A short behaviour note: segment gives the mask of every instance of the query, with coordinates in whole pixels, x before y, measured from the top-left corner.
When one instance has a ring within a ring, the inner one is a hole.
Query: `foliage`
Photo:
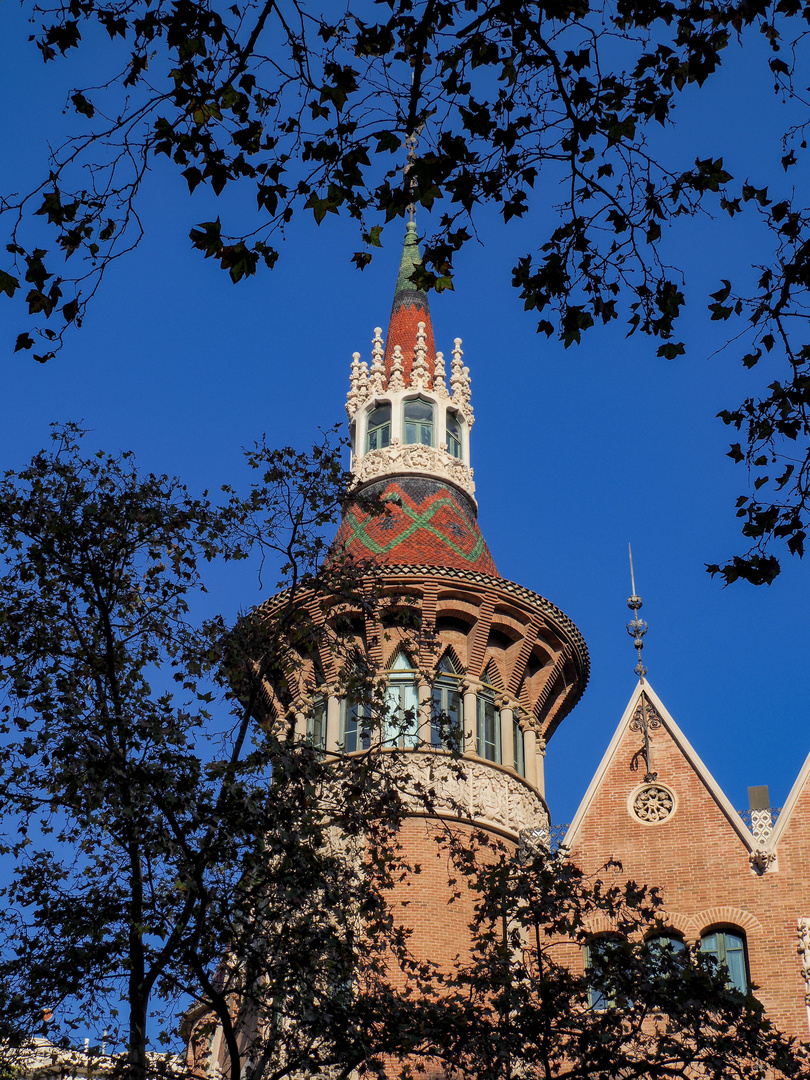
[[[759,1001],[728,986],[726,970],[700,952],[657,947],[652,938],[666,930],[662,900],[656,890],[621,881],[621,866],[613,863],[591,880],[568,861],[563,851],[553,856],[540,847],[515,852],[482,833],[474,844],[455,836],[450,842],[454,864],[476,898],[471,951],[443,981],[432,1020],[436,1026],[423,1044],[424,1055],[439,1058],[447,1075],[467,1075],[483,1080],[521,1076],[567,1080],[610,1080],[702,1077],[729,1080],[765,1075],[782,1078],[805,1076],[808,1065],[807,1049],[780,1035],[766,1018]],[[597,943],[599,962],[583,966],[583,951]],[[611,926],[611,934],[594,937],[593,926]]]
[[[191,229],[191,244],[238,281],[279,259],[278,238],[295,213],[310,212],[318,224],[339,213],[356,219],[363,245],[352,257],[361,269],[369,263],[386,223],[401,217],[407,205],[442,208],[417,283],[438,289],[452,287],[453,255],[474,233],[476,212],[491,204],[504,220],[537,218],[536,233],[513,267],[513,281],[542,331],[571,346],[592,326],[623,318],[629,329],[659,340],[658,355],[672,360],[685,351],[675,332],[686,290],[678,272],[666,264],[665,233],[678,218],[717,211],[734,219],[755,214],[773,240],[773,257],[759,268],[753,293],[742,270],[710,298],[711,319],[727,321],[747,367],[768,366],[769,390],[720,415],[744,434],[729,455],[749,468],[754,491],[737,502],[748,552],[709,569],[726,579],[769,583],[779,571],[778,548],[802,556],[808,524],[808,357],[804,334],[810,268],[807,208],[790,191],[771,194],[764,181],[796,167],[806,146],[800,45],[809,11],[795,0],[655,0],[623,0],[616,6],[593,0],[388,0],[375,4],[356,0],[335,10],[299,0],[250,0],[227,7],[204,0],[78,0],[52,5],[42,0],[34,5],[34,40],[45,62],[91,48],[99,32],[109,39],[114,76],[69,96],[78,131],[53,153],[45,181],[25,197],[8,196],[0,205],[9,222],[9,262],[0,272],[0,293],[24,296],[32,322],[16,339],[40,361],[51,359],[69,325],[78,324],[107,267],[140,239],[139,197],[147,172],[161,155],[179,168],[190,190],[248,188],[256,199],[255,218],[245,227],[223,223],[221,215]],[[754,51],[764,37],[775,92],[794,104],[774,167],[757,159],[744,181],[731,176],[720,155],[679,162],[671,135],[683,91],[700,92],[740,46]],[[418,150],[403,180],[405,134],[418,133]],[[545,224],[543,209],[557,203],[551,224]]]
[[[131,1080],[168,1067],[155,1053],[177,1046],[177,1013],[193,1002],[221,1025],[234,1076],[238,1075],[244,1019],[232,1011],[235,995],[269,1033],[245,1076],[265,1075],[266,1053],[285,1057],[286,1071],[358,1061],[360,1033],[344,1017],[350,1001],[332,992],[355,972],[364,971],[370,1001],[381,931],[386,928],[385,880],[399,862],[391,838],[400,818],[400,798],[369,755],[339,768],[293,737],[284,712],[273,722],[264,689],[283,666],[289,642],[311,635],[301,611],[301,589],[316,602],[352,597],[352,571],[336,557],[322,570],[324,524],[333,520],[346,491],[337,449],[324,442],[307,455],[258,447],[248,457],[258,476],[245,498],[228,490],[220,507],[164,476],[139,475],[129,455],[81,455],[81,430],[70,426],[54,431],[55,447],[0,483],[0,683],[5,691],[0,744],[0,849],[5,865],[0,953],[0,1045],[7,1063],[43,1028],[44,1009],[54,1014],[46,1029],[50,1040],[68,1047],[77,1029],[94,1032],[113,1054],[124,1050]],[[256,546],[282,554],[288,591],[273,620],[246,616],[230,629],[221,619],[195,620],[207,560],[244,557]],[[346,855],[347,843],[361,843],[381,872],[372,877]],[[374,603],[368,568],[363,572],[366,606]],[[363,673],[353,669],[353,694],[364,693]],[[360,911],[367,933],[355,934]]]
[[[463,779],[465,766],[452,731],[426,785],[409,772],[407,755],[371,739],[366,753],[325,755],[300,730],[319,680],[300,690],[302,669],[313,652],[333,651],[341,674],[332,692],[361,704],[369,732],[391,729],[385,689],[352,632],[352,612],[382,626],[406,603],[397,594],[386,612],[371,568],[324,557],[323,529],[339,509],[346,483],[333,449],[322,443],[307,455],[258,447],[247,456],[257,476],[246,497],[228,489],[220,505],[163,476],[139,475],[129,455],[83,455],[79,428],[56,429],[54,447],[0,482],[0,676],[4,690],[0,736],[0,850],[7,868],[0,891],[0,1069],[10,1075],[24,1069],[32,1037],[41,1032],[67,1050],[79,1031],[95,1031],[127,1080],[188,1075],[220,1065],[233,1080],[279,1080],[306,1075],[383,1077],[439,1069],[455,1076],[657,1077],[807,1075],[804,1053],[773,1031],[756,1000],[731,990],[706,958],[656,953],[643,940],[657,926],[661,899],[648,889],[587,879],[565,860],[525,843],[518,848],[478,830],[447,800],[442,775]],[[421,871],[401,845],[402,816],[415,811],[426,818],[448,876],[448,899],[471,913],[470,935],[449,967],[420,952],[403,892]],[[246,557],[256,546],[282,556],[286,591],[230,626],[194,618],[207,560]],[[600,954],[606,962],[583,971],[581,953],[595,919],[617,934]],[[420,627],[397,624],[396,630],[415,651]],[[189,1054],[177,1056],[177,1020]],[[87,1067],[75,1054],[64,1059],[78,1072]]]

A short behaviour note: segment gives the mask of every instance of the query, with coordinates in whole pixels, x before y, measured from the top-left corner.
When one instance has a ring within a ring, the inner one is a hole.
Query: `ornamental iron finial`
[[[633,638],[638,657],[638,662],[634,671],[642,682],[647,671],[642,661],[643,638],[648,629],[647,623],[641,619],[638,613],[642,606],[642,599],[636,594],[631,547],[628,543],[630,565],[632,594],[627,601],[628,608],[634,613],[634,617],[626,624],[627,633]]]
[[[645,783],[654,783],[659,777],[653,766],[652,731],[661,727],[661,721],[653,709],[648,706],[646,693],[642,692],[640,696],[640,703],[629,725],[630,730],[643,733],[643,744],[638,753],[634,756],[632,768],[636,769],[639,756],[643,755],[646,766]]]
[[[415,179],[408,180],[408,176],[416,159],[417,134],[411,133],[406,136],[405,145],[407,149],[406,164],[403,171],[403,180],[407,184],[407,188],[410,198],[407,208],[409,216],[409,221],[413,224],[415,217],[415,203],[413,198],[416,188],[416,183]]]

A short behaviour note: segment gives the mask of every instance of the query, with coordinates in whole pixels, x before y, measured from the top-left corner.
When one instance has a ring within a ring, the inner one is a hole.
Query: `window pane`
[[[326,738],[326,702],[322,699],[316,699],[311,714],[307,717],[306,738],[311,745],[321,750],[325,750]]]
[[[729,933],[725,933],[726,956],[725,960],[729,975],[729,983],[741,992],[746,993],[748,989],[745,959],[744,943],[742,939],[736,935]]]
[[[525,777],[525,763],[523,733],[520,727],[518,717],[515,715],[513,719],[514,761],[514,767],[516,772],[520,775]]]
[[[497,763],[501,763],[500,713],[495,706],[494,700],[485,694],[480,694],[477,701],[478,717],[478,752],[480,756]]]
[[[434,409],[433,405],[420,399],[406,401],[403,406],[404,444],[415,444],[419,443],[429,446],[434,446]]]
[[[728,973],[728,984],[743,993],[747,993],[748,989],[747,971],[745,956],[745,943],[743,937],[731,931],[716,931],[701,937],[701,951],[715,958],[719,964],[725,967]]]
[[[383,733],[384,744],[411,748],[418,742],[418,725],[419,713],[418,691],[414,678],[393,677],[386,690],[386,701],[388,712]]]
[[[649,939],[648,943],[651,953],[659,952],[667,950],[673,953],[684,952],[686,947],[684,942],[679,938],[668,935],[659,935]]]
[[[610,971],[607,940],[598,938],[586,944],[584,951],[584,960],[586,972],[594,978],[596,985],[589,987],[589,1003],[592,1010],[603,1011],[613,1004],[613,997],[607,984]]]
[[[432,690],[431,746],[462,750],[461,697],[455,680],[439,679]]]
[[[446,440],[448,452],[454,457],[459,459],[462,457],[461,426],[459,420],[453,412],[448,411],[446,414]]]
[[[366,445],[367,452],[374,450],[388,447],[390,443],[390,432],[391,406],[387,404],[378,407],[369,414],[368,419]]]
[[[406,401],[404,407],[404,415],[406,420],[426,421],[432,424],[433,418],[433,406],[427,402],[420,399]]]
[[[342,701],[341,706],[341,735],[340,742],[345,753],[353,753],[360,749],[368,749],[370,745],[370,734],[363,707],[357,703]]]

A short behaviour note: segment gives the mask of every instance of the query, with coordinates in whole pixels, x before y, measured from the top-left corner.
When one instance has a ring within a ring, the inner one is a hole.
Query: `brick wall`
[[[743,931],[747,944],[750,977],[771,1019],[785,1032],[807,1039],[808,1027],[804,982],[798,953],[797,919],[810,914],[810,791],[804,788],[780,825],[775,862],[762,874],[752,867],[750,857],[753,840],[660,702],[661,726],[652,731],[652,763],[659,782],[675,794],[674,810],[657,824],[640,821],[627,801],[645,780],[646,763],[642,754],[643,734],[630,728],[634,710],[626,713],[609,754],[568,835],[574,860],[588,873],[597,872],[610,857],[622,863],[622,870],[605,871],[603,876],[635,881],[662,889],[669,924],[691,943],[712,927],[735,927]]]

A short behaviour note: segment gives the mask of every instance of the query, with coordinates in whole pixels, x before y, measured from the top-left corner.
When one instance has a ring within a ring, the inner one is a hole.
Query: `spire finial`
[[[638,662],[634,671],[643,683],[647,670],[642,661],[643,638],[648,628],[647,623],[639,617],[638,613],[642,606],[642,599],[636,594],[631,545],[628,544],[630,566],[632,595],[627,599],[627,606],[635,615],[626,625],[627,632],[634,639],[634,643],[638,656]]]
[[[415,220],[415,204],[413,198],[416,185],[414,180],[408,181],[408,176],[416,159],[417,134],[411,133],[406,136],[405,143],[407,150],[406,162],[403,172],[403,180],[407,185],[410,197],[407,208],[409,216],[409,223],[413,224]]]

